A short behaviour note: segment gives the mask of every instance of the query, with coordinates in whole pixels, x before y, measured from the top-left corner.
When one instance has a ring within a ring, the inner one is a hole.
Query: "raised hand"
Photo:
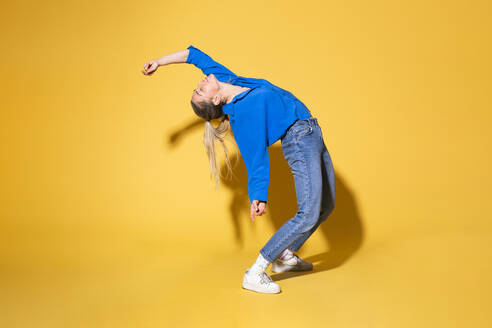
[[[156,71],[159,66],[159,64],[156,60],[152,60],[145,63],[144,68],[141,72],[145,75],[151,75]]]

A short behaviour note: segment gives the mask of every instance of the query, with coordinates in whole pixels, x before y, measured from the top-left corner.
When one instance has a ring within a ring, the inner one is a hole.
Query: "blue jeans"
[[[281,226],[277,232],[273,235],[260,251],[264,258],[272,262],[287,248],[297,251],[318,227],[333,211],[335,203],[335,178],[332,160],[323,140],[322,132],[316,118],[312,117],[308,119],[297,120],[287,131],[281,140],[283,154],[290,167],[294,177],[298,208],[296,215]]]

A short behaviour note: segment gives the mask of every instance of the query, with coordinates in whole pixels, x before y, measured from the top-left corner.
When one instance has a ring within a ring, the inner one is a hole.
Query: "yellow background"
[[[0,326],[7,327],[378,327],[490,327],[492,323],[491,174],[491,1],[484,1],[245,1],[31,1],[7,1],[0,6],[1,68]],[[144,62],[186,48],[192,44],[241,76],[264,78],[298,96],[318,119],[335,167],[338,199],[334,212],[298,253],[316,265],[313,274],[272,274],[283,290],[279,295],[264,295],[241,289],[242,276],[276,228],[296,213],[294,184],[278,142],[270,148],[271,174],[268,214],[250,222],[245,168],[241,158],[236,167],[237,178],[216,191],[208,174],[208,163],[202,142],[203,122],[195,116],[189,103],[192,91],[204,74],[192,65],[179,64],[162,67],[151,77],[141,74]]]

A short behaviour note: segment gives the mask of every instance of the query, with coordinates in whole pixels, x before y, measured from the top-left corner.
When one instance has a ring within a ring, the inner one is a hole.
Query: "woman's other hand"
[[[255,222],[255,216],[260,216],[266,213],[266,202],[257,200],[253,200],[253,201],[251,204],[250,216],[253,222],[254,220]]]
[[[152,60],[145,63],[144,68],[141,72],[145,75],[151,75],[156,71],[159,66],[159,64],[156,60]]]

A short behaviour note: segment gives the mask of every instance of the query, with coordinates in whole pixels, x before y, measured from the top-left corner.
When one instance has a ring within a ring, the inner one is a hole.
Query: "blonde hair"
[[[222,104],[215,105],[211,102],[202,102],[199,106],[191,101],[192,107],[196,115],[206,120],[205,123],[203,141],[209,161],[210,176],[214,179],[216,189],[220,184],[220,182],[223,177],[217,165],[217,154],[215,144],[217,142],[221,142],[223,149],[225,158],[226,170],[226,180],[234,176],[229,156],[229,152],[225,143],[228,139],[227,137],[232,130],[228,116],[223,113],[222,108]],[[211,121],[216,119],[220,119],[220,122],[217,127],[214,127]],[[236,159],[239,155],[239,152],[236,152]]]
[[[234,175],[229,157],[229,152],[225,143],[227,135],[231,130],[230,123],[226,116],[224,116],[218,126],[215,128],[209,120],[205,121],[205,126],[203,138],[203,142],[209,159],[210,177],[214,178],[216,187],[220,186],[220,181],[223,176],[217,166],[217,156],[215,144],[216,142],[220,142],[222,144],[225,158],[226,170],[226,179],[230,179]],[[236,157],[239,155],[236,151]]]

